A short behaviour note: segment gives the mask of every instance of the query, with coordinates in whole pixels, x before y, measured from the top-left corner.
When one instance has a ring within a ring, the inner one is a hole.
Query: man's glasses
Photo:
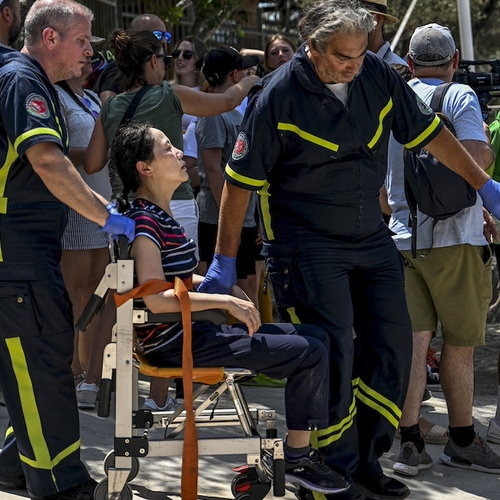
[[[172,56],[161,53],[160,54],[156,54],[157,58],[159,58],[163,59],[165,65],[165,69],[167,69],[169,68],[171,64]]]
[[[164,31],[166,32],[159,30],[154,30],[152,32],[158,40],[162,41],[164,38],[167,43],[171,43],[172,37],[171,33]]]
[[[190,50],[181,50],[177,49],[173,51],[172,52],[172,58],[174,59],[178,59],[181,55],[182,54],[183,59],[187,60],[191,59],[194,55],[194,52]]]

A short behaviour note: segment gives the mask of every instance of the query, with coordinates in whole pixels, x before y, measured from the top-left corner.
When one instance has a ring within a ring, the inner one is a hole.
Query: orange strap
[[[193,372],[192,339],[191,310],[188,288],[193,288],[191,279],[184,281],[177,277],[174,284],[161,280],[151,280],[123,294],[114,293],[114,298],[117,308],[130,299],[152,295],[173,288],[174,294],[180,302],[181,307],[183,331],[182,372],[185,408],[186,416],[183,449],[181,485],[181,499],[186,500],[197,500],[198,460],[198,447],[193,405]]]

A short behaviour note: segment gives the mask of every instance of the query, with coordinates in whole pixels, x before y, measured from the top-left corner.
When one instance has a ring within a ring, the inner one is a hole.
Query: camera
[[[484,118],[485,120],[488,114],[488,109],[487,105],[492,98],[491,92],[500,92],[500,60],[482,60],[472,61],[460,60],[458,68],[453,78],[453,81],[468,85],[474,90],[478,98]],[[476,72],[471,70],[471,66],[487,66],[490,70],[486,72]]]

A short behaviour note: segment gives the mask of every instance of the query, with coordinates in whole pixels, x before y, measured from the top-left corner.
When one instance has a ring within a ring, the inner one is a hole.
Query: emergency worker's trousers
[[[284,320],[318,325],[329,333],[331,347],[330,356],[330,426],[314,433],[312,443],[325,454],[326,462],[349,479],[354,472],[371,475],[382,473],[379,457],[390,449],[400,418],[408,384],[411,361],[412,331],[405,300],[403,264],[401,258],[386,228],[361,242],[355,243],[335,240],[317,235],[294,242],[272,242],[267,265],[277,303]]]
[[[24,280],[12,281],[0,281],[0,386],[6,403],[11,425],[7,431],[5,443],[0,454],[0,476],[6,478],[25,475],[29,494],[36,496],[47,496],[83,483],[89,479],[88,473],[80,458],[80,444],[79,421],[71,364],[73,353],[74,334],[70,304],[61,278],[48,281]],[[22,270],[12,276],[31,278],[37,277]],[[0,270],[0,276],[7,269],[5,264]]]

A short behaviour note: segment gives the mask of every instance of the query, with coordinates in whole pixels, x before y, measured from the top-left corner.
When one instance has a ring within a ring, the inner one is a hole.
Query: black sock
[[[409,442],[413,442],[419,454],[421,453],[425,446],[425,442],[422,436],[422,434],[418,423],[408,427],[400,427],[401,437],[401,443]]]
[[[449,433],[450,437],[455,444],[460,447],[465,447],[470,446],[473,442],[476,436],[474,425],[463,427],[449,427]]]
[[[298,461],[309,453],[310,449],[309,445],[305,447],[299,448],[294,448],[289,446],[285,440],[284,452],[285,450],[285,461],[290,462]]]

